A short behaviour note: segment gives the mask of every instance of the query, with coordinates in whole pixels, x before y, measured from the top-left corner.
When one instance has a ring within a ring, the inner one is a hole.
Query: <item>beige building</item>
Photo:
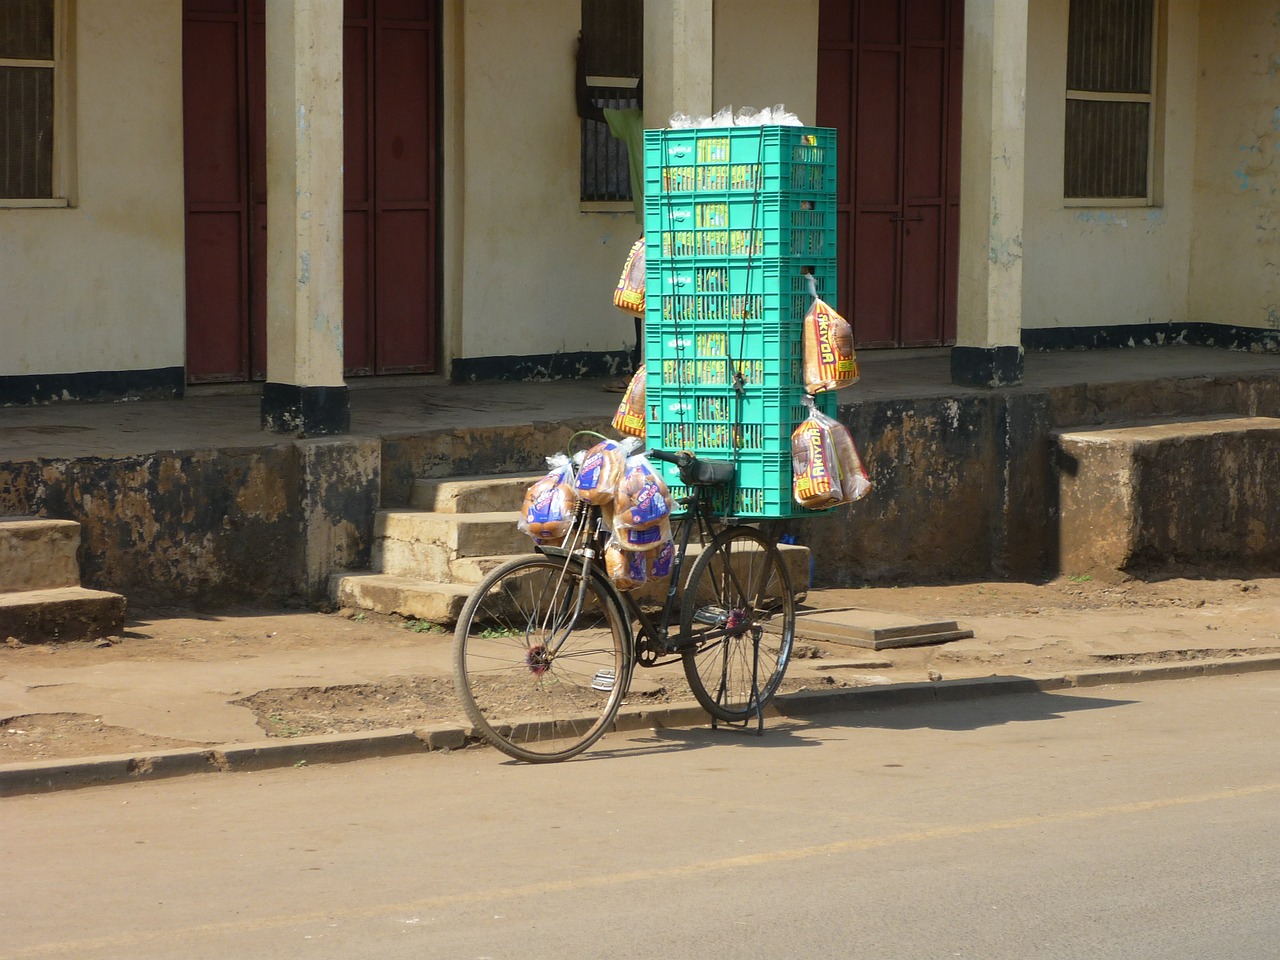
[[[640,231],[630,202],[588,166],[617,155],[574,100],[585,78],[589,104],[641,102],[646,126],[662,126],[674,111],[704,115],[724,106],[785,104],[806,123],[837,127],[842,145],[841,303],[863,348],[950,347],[956,382],[998,385],[1018,382],[1023,350],[1175,341],[1272,350],[1280,343],[1280,18],[1267,0],[1143,0],[1105,5],[1089,0],[644,0],[610,33],[579,0],[18,0],[0,12],[0,286],[3,296],[0,404],[181,395],[190,383],[263,380],[263,423],[284,432],[342,432],[351,377],[429,374],[453,378],[605,376],[625,368],[637,334],[608,298],[627,250]],[[877,197],[879,165],[900,175],[896,195]],[[581,31],[595,60],[584,72],[576,55]]]

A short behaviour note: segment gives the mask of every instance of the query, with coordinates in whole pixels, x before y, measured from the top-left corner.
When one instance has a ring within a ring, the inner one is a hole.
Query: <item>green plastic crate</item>
[[[836,131],[832,128],[769,125],[765,126],[646,130],[644,134],[645,196],[729,191],[737,193],[814,193],[834,195],[836,188]]]
[[[705,194],[645,197],[646,257],[676,258],[703,257],[800,258],[811,262],[836,256],[836,205],[834,195],[821,196]]]

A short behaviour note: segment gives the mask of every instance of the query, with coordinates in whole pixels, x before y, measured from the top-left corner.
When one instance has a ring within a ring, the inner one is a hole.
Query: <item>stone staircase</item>
[[[492,570],[513,556],[533,553],[532,540],[517,528],[524,493],[543,473],[529,474],[503,474],[414,481],[409,508],[379,510],[375,516],[370,572],[347,571],[334,574],[330,582],[330,596],[337,606],[423,620],[452,627],[472,589]],[[798,599],[806,594],[809,580],[809,550],[803,546],[781,545]],[[658,599],[667,591],[665,582],[641,587],[641,594]],[[691,564],[699,551],[692,545],[685,564]]]
[[[126,604],[124,597],[114,593],[84,588],[80,584],[78,554],[81,533],[80,524],[73,521],[18,517],[0,517],[0,640],[15,638],[24,643],[75,640],[118,634],[122,631]]]
[[[532,540],[517,529],[519,506],[528,487],[544,474],[540,473],[457,477],[414,481],[408,508],[379,510],[375,516],[370,572],[341,572],[332,577],[330,594],[337,605],[452,625],[474,586],[491,570],[514,555],[532,553]]]

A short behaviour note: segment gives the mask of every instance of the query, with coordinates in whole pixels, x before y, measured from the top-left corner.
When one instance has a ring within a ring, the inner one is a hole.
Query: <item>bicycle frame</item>
[[[626,624],[627,640],[634,655],[633,661],[647,667],[659,665],[659,656],[676,653],[669,639],[689,543],[696,527],[698,534],[698,542],[703,545],[710,543],[717,529],[717,519],[694,486],[688,496],[676,501],[686,509],[679,525],[669,584],[659,620],[650,617],[629,592],[619,591],[606,576],[605,581],[629,619]],[[566,633],[556,641],[552,649],[553,654],[567,639],[581,610],[586,584],[590,578],[592,568],[601,555],[604,533],[600,508],[581,502],[565,546],[536,546],[537,551],[558,558],[576,555],[583,559],[582,585],[575,595],[575,608]],[[639,633],[632,629],[632,622],[639,623]]]

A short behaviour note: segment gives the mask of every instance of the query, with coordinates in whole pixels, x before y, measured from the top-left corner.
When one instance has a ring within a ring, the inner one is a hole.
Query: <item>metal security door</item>
[[[438,290],[438,0],[347,0],[344,11],[344,366],[348,375],[435,371],[437,362]],[[190,382],[263,379],[266,369],[265,26],[263,0],[184,0],[184,140],[187,204],[187,368]]]
[[[851,322],[860,347],[925,346],[954,342],[958,218],[962,0],[820,0],[818,124],[839,129],[838,230],[842,261],[839,270],[840,309]]]

